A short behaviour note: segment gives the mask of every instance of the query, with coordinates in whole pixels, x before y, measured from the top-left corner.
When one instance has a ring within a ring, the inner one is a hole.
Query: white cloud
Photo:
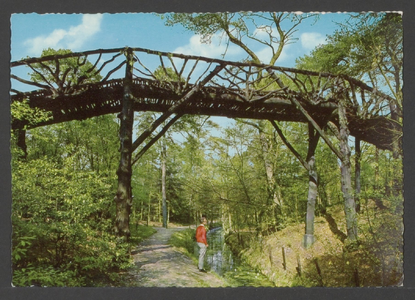
[[[307,33],[302,33],[300,36],[300,40],[302,47],[308,50],[311,50],[315,48],[316,46],[321,45],[326,43],[325,35],[324,37],[322,34],[315,32],[309,32]]]
[[[226,39],[221,40],[221,34],[216,34],[212,36],[211,43],[201,43],[201,35],[193,35],[190,39],[188,44],[177,48],[173,52],[182,54],[191,55],[204,56],[214,58],[223,58],[220,56],[226,52],[226,56],[230,56],[239,54],[243,51],[238,47],[230,44],[227,50],[226,48]]]
[[[48,35],[38,36],[34,38],[26,40],[24,43],[29,48],[29,52],[33,55],[40,55],[43,49],[48,48],[53,48],[57,49],[62,48],[66,49],[77,50],[81,48],[85,42],[95,34],[100,31],[100,27],[102,19],[102,14],[85,14],[82,18],[82,23],[76,26],[71,26],[68,30],[62,29],[56,29]]]
[[[266,47],[261,50],[256,52],[256,53],[258,57],[262,63],[267,64],[269,63],[272,57],[272,53],[271,48],[267,47]],[[290,58],[289,51],[290,45],[285,45],[287,46],[284,46],[283,50],[280,55],[276,63],[277,65],[282,62]]]

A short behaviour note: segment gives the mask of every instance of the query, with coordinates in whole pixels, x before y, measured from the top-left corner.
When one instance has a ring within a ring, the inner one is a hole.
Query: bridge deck
[[[33,126],[40,126],[74,120],[81,120],[105,114],[117,113],[121,111],[121,102],[123,95],[123,79],[117,79],[101,83],[84,85],[78,92],[62,96],[54,96],[49,89],[13,95],[11,101],[19,101],[25,98],[30,99],[30,106],[51,112],[52,118],[47,121]],[[267,119],[278,121],[307,122],[306,118],[292,103],[287,97],[285,93],[277,94],[265,100],[255,100],[254,96],[251,101],[244,101],[230,90],[217,87],[205,86],[193,95],[190,100],[180,107],[180,113],[189,114],[220,116],[234,118]],[[174,93],[160,81],[142,78],[133,79],[132,93],[134,100],[134,111],[147,111],[164,112],[175,104],[181,99],[181,95]],[[397,130],[391,121],[383,116],[370,119],[362,119],[356,116],[353,112],[349,110],[348,114],[350,134],[383,149],[390,149],[394,136],[393,131]],[[335,103],[330,101],[313,105],[297,96],[300,102],[314,119],[321,122],[327,119],[337,107]],[[14,120],[11,128],[18,128],[23,126],[22,121]],[[260,92],[256,98],[260,99]],[[337,122],[336,117],[332,121]]]

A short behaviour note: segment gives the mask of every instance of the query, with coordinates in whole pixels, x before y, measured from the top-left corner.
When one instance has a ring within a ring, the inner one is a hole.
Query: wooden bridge
[[[364,83],[348,77],[249,63],[239,63],[207,58],[160,52],[137,48],[132,48],[136,61],[131,86],[131,93],[134,111],[149,111],[164,112],[180,104],[176,113],[221,116],[232,118],[266,119],[280,121],[308,122],[307,118],[298,107],[298,103],[319,125],[331,121],[338,125],[338,117],[333,113],[339,104],[336,95],[341,91],[347,90],[347,115],[350,134],[361,140],[371,143],[382,149],[390,149],[394,140],[401,139],[402,127],[379,109],[390,97],[375,90]],[[22,78],[12,74],[12,79],[27,86],[43,88],[28,92],[12,89],[12,101],[28,100],[30,107],[37,108],[51,113],[50,120],[28,125],[26,120],[13,119],[11,128],[34,127],[73,120],[80,120],[104,114],[121,112],[125,78],[114,79],[109,77],[127,63],[123,54],[127,49],[120,49],[100,50],[39,58],[32,58],[11,63],[12,71],[20,66],[32,69],[34,74],[47,72],[49,76],[42,74],[43,82]],[[82,81],[75,84],[69,80],[70,76],[80,74],[79,68],[90,58],[95,59],[94,69],[89,70],[89,75],[104,70],[99,64],[106,67],[112,62],[116,66],[106,70],[106,76],[98,82],[86,83]],[[161,78],[145,65],[143,55],[156,57],[159,61],[160,72],[176,78]],[[206,73],[213,72],[214,66],[222,69],[201,85],[202,78],[195,71]],[[267,69],[287,83],[282,87],[274,82]],[[77,59],[77,64],[64,71],[65,63],[70,59]],[[181,104],[181,99],[193,89],[192,96]],[[115,54],[110,59],[102,60],[104,54]],[[198,76],[192,83],[192,75]],[[192,63],[188,71],[184,68]],[[115,60],[122,57],[121,63]]]
[[[19,133],[19,145],[24,146],[24,131],[29,128],[73,120],[81,120],[105,114],[117,113],[120,120],[120,162],[118,170],[118,188],[115,198],[117,214],[116,227],[120,235],[129,236],[129,216],[132,203],[131,190],[132,165],[181,115],[190,114],[269,120],[278,132],[282,134],[275,121],[307,122],[309,127],[309,153],[306,161],[300,157],[293,147],[289,147],[310,174],[310,187],[316,184],[313,154],[319,138],[323,138],[342,163],[342,188],[344,195],[348,237],[356,239],[356,232],[354,199],[351,194],[351,184],[349,134],[362,141],[370,143],[381,149],[395,150],[397,144],[400,148],[402,137],[402,125],[391,116],[391,106],[396,100],[358,80],[345,75],[338,75],[244,62],[237,62],[162,52],[139,48],[120,48],[25,59],[11,63],[12,73],[12,102],[27,102],[30,107],[48,113],[50,118],[39,121],[12,117],[12,129]],[[132,138],[134,111],[154,111],[162,113],[133,143]],[[313,234],[313,220],[315,199],[309,199],[305,240]],[[132,153],[148,138],[152,138],[133,160]],[[164,126],[154,137],[157,127]],[[333,139],[338,141],[338,146],[333,143]]]

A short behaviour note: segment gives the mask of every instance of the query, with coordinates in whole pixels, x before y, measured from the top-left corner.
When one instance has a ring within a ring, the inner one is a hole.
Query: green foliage
[[[118,125],[113,115],[106,115],[78,122],[80,121],[74,121],[33,129],[27,134],[27,144],[32,150],[29,152],[28,159],[35,159],[47,156],[52,160],[61,163],[63,159],[71,160],[74,168],[85,170],[95,171],[99,173],[103,172],[107,176],[115,176],[114,170],[117,165],[118,155],[117,151],[118,145],[117,135],[118,129]]]
[[[100,81],[102,77],[91,63],[84,58],[70,57],[69,58],[57,59],[31,65],[33,72],[29,74],[34,82],[47,84],[54,89],[69,92],[73,86],[85,83],[91,83]],[[57,50],[49,48],[42,51],[41,57],[52,57],[56,55],[63,55],[72,53],[72,51],[67,49],[61,49]]]
[[[75,121],[27,130],[26,134],[27,150],[28,154],[26,160],[20,160],[14,138],[12,142],[12,218],[13,232],[12,241],[13,285],[18,286],[86,286],[117,285],[120,279],[119,272],[130,267],[132,263],[130,253],[131,248],[139,241],[152,234],[154,230],[140,226],[134,228],[130,243],[120,240],[113,234],[115,207],[113,201],[116,179],[115,171],[119,155],[117,150],[119,145],[117,137],[118,125],[113,114],[82,121]],[[78,69],[77,58],[68,58],[63,60],[33,65],[32,80],[68,89],[75,84],[94,82],[100,79],[100,75],[94,71],[91,64],[85,60]],[[17,119],[24,119],[34,124],[47,118],[42,113],[31,109],[26,102],[12,104],[12,112]],[[57,51],[49,49],[43,52],[43,56],[71,53],[63,49]]]
[[[26,122],[26,126],[29,125],[33,125],[42,122],[48,121],[51,117],[50,112],[45,112],[37,108],[31,108],[27,100],[20,101],[15,101],[11,103],[11,114],[13,119]],[[25,129],[27,128],[22,128]]]
[[[136,245],[152,235],[157,232],[153,227],[145,226],[136,224],[131,226],[130,227],[131,236],[129,240],[130,241],[128,241],[131,246],[136,246]]]
[[[193,229],[188,229],[184,230],[174,233],[169,241],[169,244],[179,248],[181,248],[185,249],[188,253],[190,255],[194,253],[194,247],[195,243],[194,238],[196,231]]]
[[[330,72],[336,74],[346,74],[369,82],[374,86],[391,93],[396,100],[400,108],[402,107],[402,89],[403,43],[402,45],[403,36],[402,15],[391,13],[380,13],[378,14],[362,14],[352,15],[349,21],[344,24],[332,35],[327,38],[328,43],[320,46],[313,50],[310,55],[297,59],[297,67],[303,69],[325,72]]]
[[[25,161],[19,160],[13,144],[12,167],[12,198],[13,246],[12,251],[13,273],[13,284],[17,286],[37,285],[42,286],[90,286],[115,284],[119,277],[116,273],[131,266],[129,253],[131,245],[118,241],[112,232],[114,210],[112,198],[115,187],[115,168],[117,161],[117,132],[118,126],[113,116],[108,115],[80,122],[76,121],[33,129],[27,132],[28,157]],[[31,108],[20,105],[15,111],[17,117],[30,115]],[[34,114],[36,121],[43,116]]]
[[[175,71],[173,68],[165,68],[161,66],[160,66],[154,71],[154,75],[158,80],[163,81],[184,81],[184,79],[183,78],[179,78],[179,76]]]
[[[107,271],[124,269],[130,265],[128,250],[130,245],[117,243],[115,236],[111,235],[112,220],[108,218],[112,197],[111,186],[106,178],[99,177],[93,172],[82,172],[74,170],[71,163],[58,168],[56,163],[41,158],[24,163],[16,162],[13,166],[13,211],[12,215],[13,227],[13,265],[16,277],[12,277],[14,285],[28,285],[32,284],[52,286],[95,285],[97,280],[114,280]]]
[[[52,266],[44,266],[34,267],[30,265],[28,267],[13,271],[13,284],[16,286],[36,286],[49,287],[54,286],[58,287],[79,286],[83,284],[82,279],[77,277],[76,272],[72,271],[59,271],[55,270]]]

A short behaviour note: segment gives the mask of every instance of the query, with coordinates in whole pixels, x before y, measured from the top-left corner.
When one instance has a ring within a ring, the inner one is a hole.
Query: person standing
[[[205,272],[207,271],[203,268],[204,264],[204,258],[207,250],[208,244],[207,245],[206,230],[205,225],[207,224],[207,220],[206,217],[202,216],[200,220],[201,224],[197,227],[196,232],[196,241],[198,245],[199,249],[199,256],[198,267],[200,272]]]

